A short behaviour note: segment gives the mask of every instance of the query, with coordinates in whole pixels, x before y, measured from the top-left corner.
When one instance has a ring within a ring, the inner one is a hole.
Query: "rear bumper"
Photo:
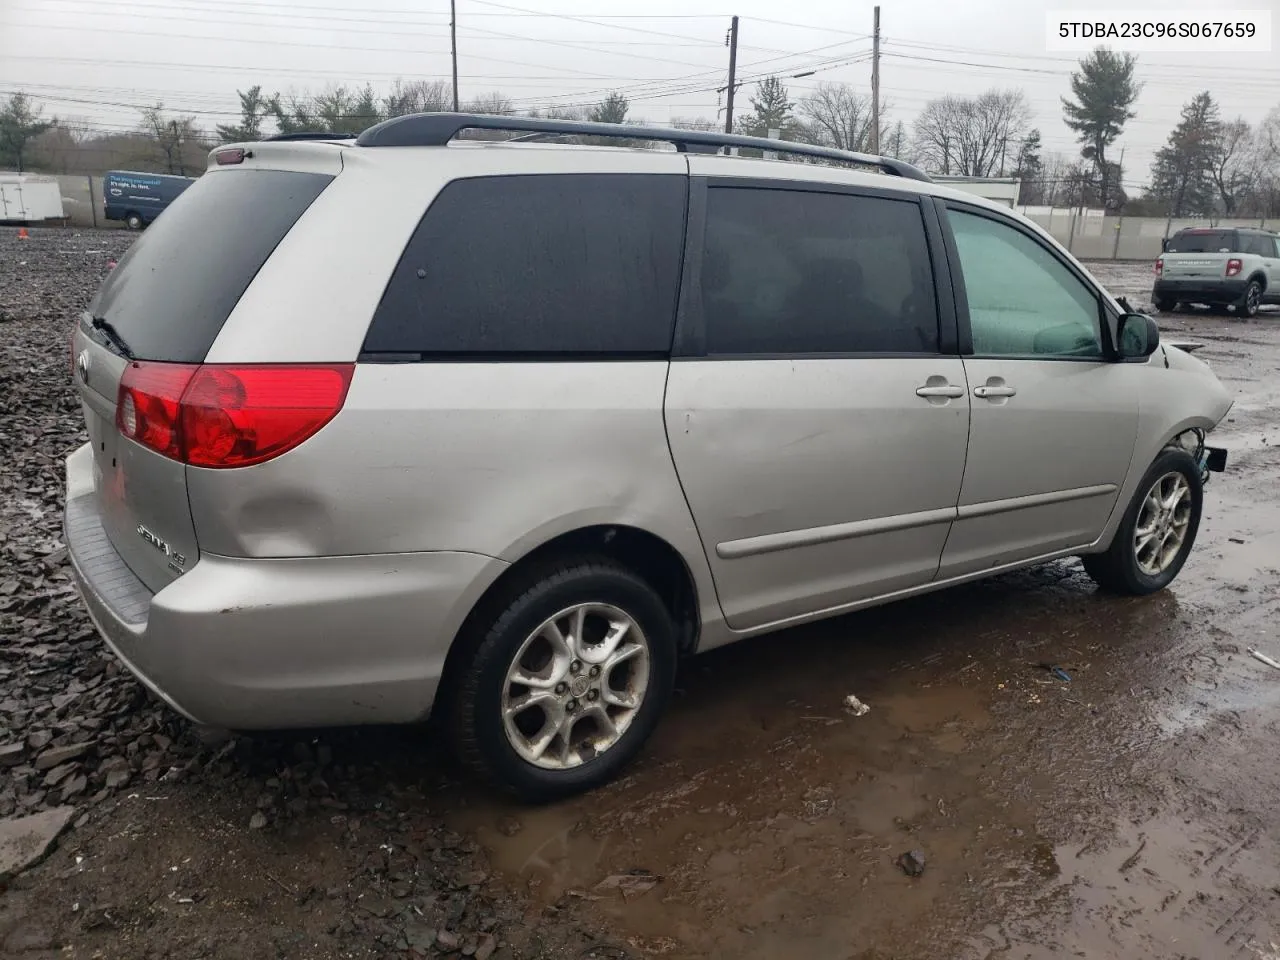
[[[1221,304],[1229,304],[1240,300],[1245,291],[1246,283],[1244,278],[1225,278],[1220,280],[1206,279],[1167,280],[1163,279],[1154,282],[1153,299],[1171,300],[1196,303]]]
[[[190,571],[154,595],[134,576],[112,546],[99,520],[87,446],[67,457],[67,503],[65,532],[75,578],[93,621],[111,649],[144,684],[182,714],[198,722],[231,729],[254,730],[415,721],[429,713],[452,640],[472,605],[507,565],[501,561],[476,554],[453,552],[262,560],[202,556]]]

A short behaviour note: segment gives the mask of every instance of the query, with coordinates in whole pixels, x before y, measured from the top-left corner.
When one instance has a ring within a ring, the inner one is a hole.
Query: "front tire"
[[[452,738],[460,760],[487,779],[530,802],[542,802],[585,791],[609,781],[632,759],[653,731],[673,689],[678,653],[676,625],[662,600],[649,584],[626,568],[607,558],[581,558],[545,567],[515,582],[491,603],[469,635],[474,648],[460,664],[451,706]]]
[[[1121,594],[1144,595],[1163,589],[1177,576],[1193,546],[1202,510],[1203,492],[1200,469],[1185,450],[1167,449],[1158,456],[1144,476],[1107,552],[1081,557],[1085,571],[1103,589]]]

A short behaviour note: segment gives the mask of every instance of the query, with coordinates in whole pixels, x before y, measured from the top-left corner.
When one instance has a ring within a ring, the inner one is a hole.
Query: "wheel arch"
[[[1202,413],[1193,413],[1184,416],[1164,426],[1159,432],[1150,434],[1151,442],[1142,441],[1141,434],[1136,439],[1134,452],[1127,473],[1102,534],[1083,553],[1099,552],[1108,549],[1141,480],[1150,466],[1165,450],[1178,447],[1177,438],[1192,430],[1199,430],[1207,434],[1215,428],[1220,421]]]
[[[667,540],[647,530],[632,525],[603,523],[583,526],[558,534],[528,549],[508,566],[485,590],[473,605],[451,642],[446,656],[438,697],[445,697],[454,686],[452,679],[472,647],[477,624],[494,613],[494,609],[513,584],[536,573],[538,569],[574,556],[607,557],[628,568],[649,583],[662,599],[677,626],[680,653],[687,655],[696,651],[701,627],[698,586],[694,574],[684,556]]]

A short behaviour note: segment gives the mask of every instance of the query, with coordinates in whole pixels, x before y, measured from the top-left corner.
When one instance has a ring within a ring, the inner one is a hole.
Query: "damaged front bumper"
[[[1188,430],[1181,434],[1173,441],[1172,446],[1182,449],[1192,456],[1200,470],[1202,483],[1207,483],[1210,473],[1225,472],[1228,452],[1225,448],[1210,446],[1205,444],[1206,436],[1205,431],[1196,428]]]

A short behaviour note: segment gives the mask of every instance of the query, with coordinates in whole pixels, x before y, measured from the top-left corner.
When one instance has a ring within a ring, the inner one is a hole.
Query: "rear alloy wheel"
[[[1251,279],[1240,299],[1235,306],[1236,315],[1240,317],[1249,318],[1256,316],[1261,305],[1263,292],[1261,282]]]
[[[1141,595],[1155,592],[1165,587],[1177,576],[1193,546],[1201,514],[1203,493],[1200,470],[1191,456],[1183,450],[1168,449],[1158,457],[1146,473],[1107,552],[1081,557],[1085,570],[1098,585],[1113,592]]]
[[[136,213],[129,213],[125,219],[126,226],[129,230],[136,231],[141,230],[144,224],[140,215]]]
[[[590,789],[610,780],[636,753],[653,730],[674,684],[677,650],[675,625],[660,597],[639,577],[608,559],[566,563],[527,582],[494,605],[492,619],[466,665],[461,665],[460,687],[451,694],[454,737],[461,759],[489,779],[530,801],[544,801]]]

